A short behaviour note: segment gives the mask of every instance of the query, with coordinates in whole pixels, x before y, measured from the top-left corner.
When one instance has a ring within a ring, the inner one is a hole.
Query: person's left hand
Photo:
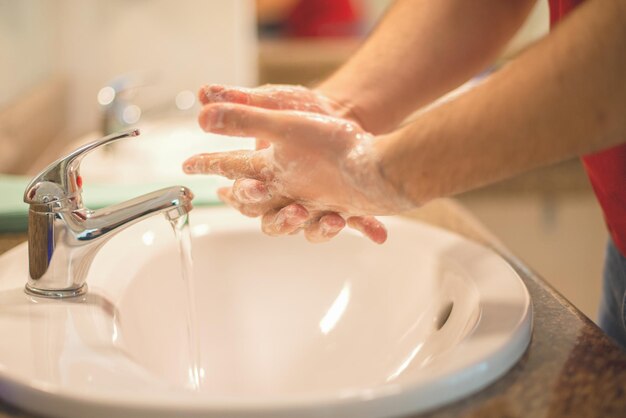
[[[270,110],[228,103],[214,103],[204,107],[199,118],[200,124],[205,131],[232,136],[248,136],[270,141],[272,147],[254,151],[238,151],[195,155],[184,163],[185,173],[219,174],[235,180],[233,188],[220,191],[220,197],[248,216],[262,216],[262,229],[271,236],[303,231],[310,241],[318,242],[330,239],[344,227],[346,218],[349,225],[361,231],[375,242],[383,243],[387,236],[386,230],[371,215],[391,214],[406,209],[406,203],[380,174],[377,157],[373,145],[374,137],[364,131],[355,123],[342,119],[307,112]]]

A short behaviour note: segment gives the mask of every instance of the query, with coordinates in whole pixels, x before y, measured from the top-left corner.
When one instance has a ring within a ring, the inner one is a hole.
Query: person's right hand
[[[293,110],[314,113],[347,119],[358,125],[358,121],[349,118],[349,113],[346,107],[329,98],[321,92],[300,86],[284,85],[266,85],[255,88],[229,87],[221,85],[209,85],[200,89],[199,100],[204,105],[215,103],[232,103],[277,110]],[[256,212],[248,212],[244,209],[255,203],[256,195],[265,191],[255,189],[263,186],[251,179],[239,179],[233,187],[219,189],[218,194],[222,200],[239,210],[245,215],[254,217],[263,215]],[[314,225],[308,224],[304,232],[315,231],[317,232],[304,234],[311,242],[321,242],[329,240],[340,232],[347,223],[339,213],[332,212],[319,219],[314,220]],[[372,216],[353,216],[347,219],[349,226],[359,231],[375,242],[381,243],[386,240],[386,231],[383,224]],[[299,214],[302,210],[297,203],[284,196],[277,195],[264,205],[269,210],[276,212]],[[265,148],[269,145],[261,140],[257,140],[257,149]],[[290,234],[297,233],[301,228],[297,228],[293,230],[286,229],[281,234]],[[280,234],[274,231],[273,235]]]

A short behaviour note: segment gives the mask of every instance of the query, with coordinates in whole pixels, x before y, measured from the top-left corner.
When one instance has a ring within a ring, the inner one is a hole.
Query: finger
[[[327,120],[322,116],[300,112],[276,111],[229,103],[215,103],[204,106],[199,115],[199,123],[204,131],[231,136],[246,137],[254,137],[276,143],[308,140],[315,134],[325,133],[330,128]]]
[[[244,211],[250,216],[256,217],[274,209],[280,209],[294,202],[292,200],[280,195],[275,195],[270,192],[265,184],[256,180],[250,179],[237,179],[232,187],[232,199],[237,202],[240,211]]]
[[[272,194],[268,189],[265,183],[254,179],[246,178],[242,178],[236,180],[232,188],[233,194],[240,203],[245,204],[258,204],[267,202],[272,198]]]
[[[221,187],[223,188],[218,188],[217,193],[218,197],[221,201],[234,208],[240,211],[240,207],[241,207],[240,203],[235,200],[232,193],[232,188],[230,187]]]
[[[266,92],[258,88],[254,89],[239,87],[232,87],[221,85],[208,85],[201,88],[198,95],[199,100],[203,104],[218,103],[222,103],[226,102],[240,104],[270,109],[279,109],[283,108],[279,97],[272,95],[270,91]]]
[[[385,242],[387,238],[387,231],[383,224],[375,218],[370,216],[363,216],[361,217],[350,217],[347,222],[350,227],[357,230],[377,244],[381,244]]]
[[[246,150],[199,154],[188,158],[183,164],[183,169],[186,174],[215,174],[226,177],[230,179],[249,178],[264,181],[268,181],[272,178],[265,159],[259,152]]]
[[[256,141],[256,145],[255,149],[258,150],[268,148],[271,144],[270,142],[262,139],[257,139]]]
[[[262,222],[262,231],[267,234],[273,236],[285,235],[296,231],[302,227],[307,221],[309,217],[309,214],[306,208],[299,204],[293,203],[282,208],[269,211],[263,215]]]
[[[304,234],[308,241],[315,243],[321,243],[329,240],[335,236],[345,227],[346,223],[344,219],[337,213],[330,213],[323,216],[317,221],[312,223],[307,227],[305,229]]]
[[[223,202],[237,210],[244,215],[250,217],[257,217],[261,216],[264,212],[258,210],[254,207],[250,207],[245,205],[240,204],[234,197],[232,192],[232,188],[228,187],[223,188],[219,188],[217,192],[219,199],[223,201]]]
[[[237,210],[241,213],[246,216],[255,218],[263,215],[264,214],[277,208],[281,208],[292,203],[293,201],[280,197],[277,197],[267,202],[258,204],[242,204],[236,197],[231,187],[219,188],[217,193],[220,200]]]

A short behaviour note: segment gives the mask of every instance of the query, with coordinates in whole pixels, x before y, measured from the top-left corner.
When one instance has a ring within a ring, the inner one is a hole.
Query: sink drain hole
[[[454,304],[451,300],[441,307],[440,311],[436,318],[435,327],[436,325],[436,330],[438,330],[442,329],[450,317]]]

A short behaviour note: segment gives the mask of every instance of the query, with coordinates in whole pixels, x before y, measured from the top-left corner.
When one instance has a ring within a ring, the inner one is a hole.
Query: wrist
[[[325,98],[329,105],[332,111],[332,115],[344,119],[351,121],[359,125],[360,127],[369,132],[361,112],[358,110],[356,105],[349,99],[343,95],[336,89],[334,89],[326,84],[322,84],[312,89],[318,94]]]
[[[397,160],[395,153],[396,151],[396,143],[403,134],[399,129],[390,133],[376,136],[372,144],[372,153],[375,164],[374,168],[389,198],[397,209],[397,213],[405,212],[416,208],[423,205],[430,199],[416,192],[425,188],[418,186],[411,181],[412,176],[410,176],[399,167],[403,162]]]
[[[370,134],[363,134],[347,156],[346,163],[344,167],[352,185],[355,190],[360,190],[365,202],[364,207],[370,207],[368,214],[373,215],[393,215],[414,209],[418,206],[407,198],[402,187],[397,187],[398,184],[391,182],[383,170],[383,156],[381,152],[386,136],[374,136]]]
[[[334,111],[334,115],[351,121],[357,123],[360,127],[366,131],[376,135],[389,132],[395,124],[396,117],[388,117],[394,113],[394,108],[385,109],[384,111],[376,111],[376,98],[365,94],[358,95],[352,94],[349,90],[338,88],[333,88],[332,84],[323,84],[315,88],[315,92],[322,95],[329,100]]]

